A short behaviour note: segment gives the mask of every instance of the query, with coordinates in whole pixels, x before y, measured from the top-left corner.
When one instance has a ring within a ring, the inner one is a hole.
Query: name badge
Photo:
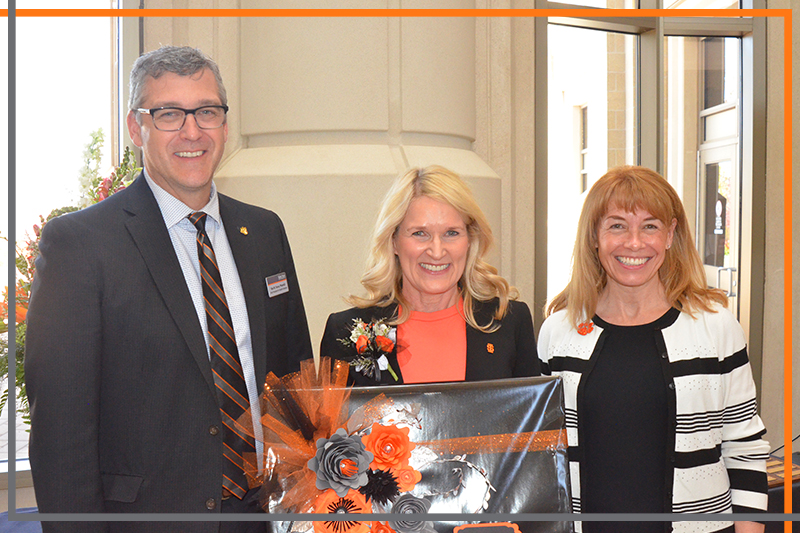
[[[266,284],[269,298],[288,292],[289,290],[287,277],[284,271],[266,278]]]

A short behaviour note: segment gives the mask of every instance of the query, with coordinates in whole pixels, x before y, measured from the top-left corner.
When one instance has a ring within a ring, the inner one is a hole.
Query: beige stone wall
[[[293,251],[306,306],[313,343],[317,347],[328,314],[346,307],[341,297],[361,291],[360,283],[370,235],[381,200],[393,178],[410,167],[438,163],[463,175],[471,185],[499,240],[490,260],[505,272],[513,263],[502,250],[510,250],[509,237],[513,237],[513,216],[503,206],[513,201],[513,189],[508,188],[509,173],[502,174],[472,147],[478,136],[477,108],[493,108],[488,102],[477,106],[476,86],[489,75],[476,72],[486,65],[475,56],[485,43],[476,44],[478,20],[467,18],[242,18],[199,21],[146,19],[146,50],[164,43],[197,45],[217,59],[225,79],[231,108],[228,147],[216,180],[221,191],[277,212],[285,223]],[[425,7],[425,2],[378,2],[353,1],[349,7]],[[436,7],[476,8],[474,0],[447,0]],[[241,0],[239,8],[268,7],[262,0]],[[495,99],[508,94],[507,87],[494,88]],[[507,84],[508,74],[493,73],[496,78]],[[500,35],[507,54],[507,35]],[[501,123],[511,119],[507,109]]]
[[[607,164],[609,168],[626,164],[626,114],[628,106],[627,101],[625,35],[609,33],[607,37],[607,70],[608,74],[607,83],[608,106],[607,111]]]

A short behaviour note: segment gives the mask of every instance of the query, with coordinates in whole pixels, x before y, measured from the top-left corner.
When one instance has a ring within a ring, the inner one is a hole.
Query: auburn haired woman
[[[707,288],[703,267],[690,235],[687,218],[678,195],[664,178],[647,168],[626,166],[612,169],[592,186],[583,205],[573,256],[573,267],[569,284],[548,306],[538,345],[543,373],[562,376],[565,389],[573,505],[576,513],[751,513],[767,509],[766,459],[769,449],[762,421],[757,414],[756,394],[742,328],[726,307],[727,299],[722,291]],[[710,531],[763,532],[764,525],[752,522],[675,522],[671,524],[655,522],[583,522],[584,532],[702,532]]]

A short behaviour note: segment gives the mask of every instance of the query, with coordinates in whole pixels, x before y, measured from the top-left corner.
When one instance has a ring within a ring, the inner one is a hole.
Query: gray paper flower
[[[328,439],[323,438],[316,440],[317,451],[315,457],[310,459],[307,464],[309,468],[316,473],[316,488],[320,490],[333,489],[339,497],[344,497],[350,489],[356,489],[368,483],[367,469],[374,458],[373,454],[365,449],[360,436],[349,436],[344,429],[340,428]]]
[[[430,501],[416,497],[410,494],[405,494],[396,500],[391,510],[391,514],[426,514],[431,506]],[[425,521],[399,520],[397,521],[389,521],[389,525],[398,533],[435,533],[432,522]]]

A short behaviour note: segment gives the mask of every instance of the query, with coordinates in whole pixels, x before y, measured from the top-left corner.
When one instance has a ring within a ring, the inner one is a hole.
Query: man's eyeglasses
[[[187,115],[194,115],[198,127],[202,129],[215,129],[221,127],[225,122],[226,114],[230,108],[226,105],[211,105],[192,109],[186,109],[175,107],[164,107],[148,109],[140,108],[135,110],[138,112],[151,115],[155,128],[161,131],[167,131],[172,132],[181,130],[186,120]]]

